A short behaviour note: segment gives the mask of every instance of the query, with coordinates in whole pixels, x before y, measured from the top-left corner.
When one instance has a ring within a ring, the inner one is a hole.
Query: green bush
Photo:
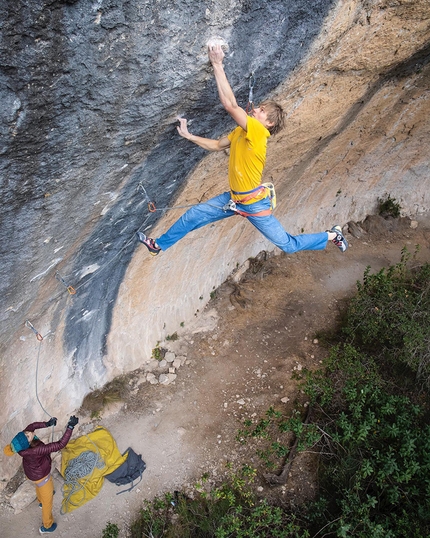
[[[102,533],[102,538],[118,538],[119,532],[119,527],[115,524],[108,522]]]
[[[300,452],[314,445],[320,437],[314,425],[310,424],[305,424],[301,412],[297,409],[293,410],[290,416],[286,417],[283,411],[275,410],[272,405],[266,413],[264,418],[259,419],[254,423],[251,419],[244,420],[244,428],[239,430],[237,440],[243,444],[252,440],[256,443],[256,453],[267,469],[275,471],[281,468],[285,458],[289,455],[292,436],[294,433],[294,439],[297,438],[297,451]]]
[[[428,264],[412,269],[408,267],[409,254],[403,249],[401,262],[387,269],[381,269],[377,274],[370,274],[370,268],[366,269],[363,282],[358,284],[358,293],[349,306],[345,331],[348,340],[366,352],[383,360],[389,369],[401,366],[405,369],[405,373],[411,372],[419,380],[430,386],[430,265]]]
[[[401,214],[401,207],[399,203],[396,199],[391,197],[390,195],[386,195],[385,199],[378,199],[378,211],[380,215],[384,217],[388,217],[399,218]]]
[[[402,534],[402,529],[412,526],[416,537],[424,538],[430,536],[430,513],[428,509],[430,501],[430,428],[422,408],[414,404],[405,396],[394,394],[392,385],[384,382],[375,370],[375,364],[349,345],[334,349],[327,362],[327,375],[336,387],[336,392],[330,388],[328,398],[317,374],[316,382],[309,374],[307,390],[313,395],[318,391],[321,398],[325,397],[324,413],[320,413],[319,428],[323,434],[320,441],[324,453],[321,480],[321,496],[318,502],[317,518],[310,518],[314,528],[321,528],[321,506],[324,506],[324,519],[330,522],[324,530],[337,536],[377,537],[392,537],[411,536]],[[355,365],[350,361],[354,356],[356,361]]]
[[[266,500],[259,501],[252,492],[251,485],[255,476],[255,470],[245,465],[239,474],[232,474],[229,479],[219,486],[212,488],[210,492],[196,491],[192,499],[178,492],[173,495],[169,494],[146,503],[132,529],[131,538],[137,538],[263,538],[308,538],[309,534],[301,529],[296,517],[279,507],[270,505]]]

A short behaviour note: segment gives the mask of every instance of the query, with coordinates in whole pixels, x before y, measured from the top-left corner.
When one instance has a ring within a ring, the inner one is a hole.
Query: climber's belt
[[[45,485],[49,480],[51,475],[49,473],[47,476],[39,481],[32,482],[36,485],[35,486],[39,488]]]
[[[259,216],[268,216],[276,206],[276,195],[273,183],[265,183],[250,191],[238,192],[231,189],[231,193],[236,196],[244,196],[238,200],[234,200],[230,199],[228,203],[223,206],[223,211],[232,211],[244,217]],[[249,213],[238,209],[236,205],[238,203],[242,204],[258,196],[258,195],[264,191],[265,193],[264,199],[269,195],[271,206],[270,208],[256,213]]]

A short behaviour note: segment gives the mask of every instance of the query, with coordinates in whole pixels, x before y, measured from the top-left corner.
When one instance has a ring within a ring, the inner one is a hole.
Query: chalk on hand
[[[220,45],[224,52],[227,52],[229,49],[227,42],[221,37],[219,36],[214,36],[209,39],[207,43],[207,48],[210,48],[215,46],[216,45]]]

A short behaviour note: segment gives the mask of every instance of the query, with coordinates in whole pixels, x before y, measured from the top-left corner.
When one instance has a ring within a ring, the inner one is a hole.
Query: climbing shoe
[[[341,227],[338,225],[334,225],[330,231],[336,233],[336,237],[331,241],[342,251],[340,252],[344,252],[346,251],[348,247],[348,243],[344,236],[343,236]]]
[[[151,255],[154,256],[158,255],[161,249],[161,248],[157,246],[155,242],[152,238],[148,238],[143,232],[137,231],[136,235],[139,241],[147,247]]]
[[[39,529],[39,531],[41,534],[45,534],[54,532],[56,530],[57,526],[58,525],[54,522],[51,526],[52,527],[47,528],[42,525]]]

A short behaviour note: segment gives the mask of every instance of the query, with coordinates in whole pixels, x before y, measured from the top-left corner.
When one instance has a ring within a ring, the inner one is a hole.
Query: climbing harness
[[[66,288],[70,295],[72,295],[76,294],[76,290],[70,285],[67,284],[58,271],[57,271],[55,275],[56,279],[60,281]]]
[[[259,217],[268,216],[271,214],[272,210],[271,208],[255,213],[248,213],[241,210],[237,208],[236,203],[232,200],[230,200],[223,208],[224,211],[230,210],[241,216],[246,217]]]
[[[38,482],[32,481],[35,486],[39,488],[43,486],[48,482],[51,477],[51,476],[50,472],[42,481]]]
[[[36,336],[37,339],[40,343],[43,339],[43,336],[39,333],[31,323],[29,320],[26,320],[25,325],[33,331]]]
[[[249,94],[248,103],[246,107],[246,113],[248,114],[254,109],[253,96],[253,91],[255,83],[255,79],[254,72],[251,72],[249,79]]]
[[[261,217],[270,215],[276,206],[276,195],[274,185],[271,183],[265,183],[250,191],[243,192],[231,191],[233,195],[246,195],[238,201],[231,200],[223,207],[223,211],[233,211],[237,214],[246,217],[257,216]],[[262,191],[266,191],[266,197],[268,196],[270,200],[270,208],[256,213],[249,213],[237,208],[237,203],[243,204],[243,203],[252,199],[259,195]]]

